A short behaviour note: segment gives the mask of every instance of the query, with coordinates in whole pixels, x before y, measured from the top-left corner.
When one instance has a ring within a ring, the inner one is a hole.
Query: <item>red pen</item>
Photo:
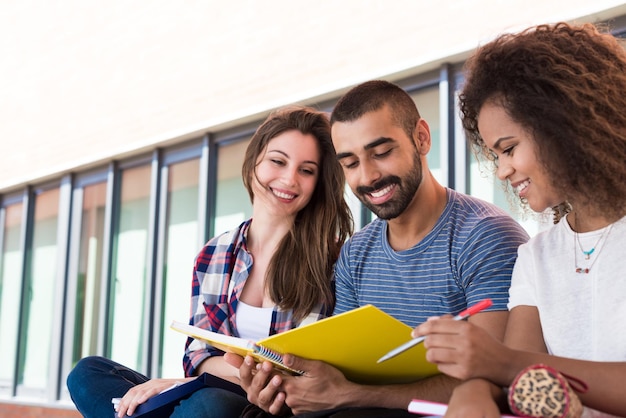
[[[491,306],[492,304],[492,300],[487,298],[469,307],[461,312],[453,318],[454,321],[463,320]],[[415,338],[400,346],[390,351],[379,359],[376,363],[380,363],[387,360],[391,358],[424,341],[425,336],[420,336],[422,337]]]

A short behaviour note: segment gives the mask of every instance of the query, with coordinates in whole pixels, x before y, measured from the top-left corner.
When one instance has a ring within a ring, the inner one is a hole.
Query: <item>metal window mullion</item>
[[[202,213],[205,219],[205,224],[199,236],[199,249],[215,234],[215,219],[217,211],[218,164],[218,146],[214,136],[207,136],[206,151],[203,149],[203,160],[201,160],[202,165],[205,166],[205,172],[202,174],[204,186],[202,186],[206,194],[203,200],[199,202]],[[206,157],[204,154],[206,152]]]
[[[454,106],[455,111],[453,123],[454,129],[453,134],[456,146],[455,150],[457,167],[456,174],[456,184],[460,192],[466,193],[470,193],[470,176],[469,172],[471,163],[470,160],[472,156],[468,146],[463,128],[461,119],[459,115],[459,110],[458,87],[462,84],[463,75],[461,71],[457,70],[455,73]]]
[[[160,193],[161,183],[162,151],[158,149],[153,152],[152,159],[152,163],[150,191],[150,201],[148,231],[147,237],[148,247],[145,264],[146,266],[146,288],[143,297],[148,298],[145,302],[144,307],[144,321],[142,325],[143,339],[144,343],[141,349],[143,353],[143,364],[140,364],[140,368],[148,376],[152,376],[154,335],[155,336],[153,323],[155,317],[156,299],[156,289],[160,241],[159,238],[160,213],[159,208],[161,201]]]
[[[101,298],[98,316],[98,320],[97,355],[104,355],[108,354],[108,349],[112,337],[110,320],[109,315],[111,307],[113,283],[115,282],[114,272],[112,271],[115,237],[119,222],[121,207],[121,197],[120,193],[121,189],[121,176],[119,167],[116,162],[112,162],[108,167],[107,176],[107,181],[106,200],[102,252],[103,250],[102,259],[101,283],[100,292]]]
[[[209,225],[211,217],[209,206],[209,185],[210,181],[209,176],[210,170],[209,163],[211,155],[210,144],[210,137],[208,133],[203,138],[201,145],[201,154],[199,164],[198,203],[198,218],[197,241],[197,247],[201,248],[208,238],[209,230]]]
[[[7,210],[4,202],[3,196],[0,196],[0,281],[3,276],[4,266],[4,254],[5,250],[6,230],[6,214]],[[0,395],[5,393],[2,392],[4,391],[0,391]],[[0,304],[2,300],[0,297]],[[8,367],[9,365],[4,366]],[[16,364],[13,366],[17,366]],[[0,294],[1,297],[1,291]]]
[[[456,189],[456,162],[454,132],[454,81],[452,68],[450,64],[444,64],[440,69],[439,93],[440,103],[440,124],[441,166],[448,168],[444,171],[446,178],[446,186],[453,189]]]
[[[57,400],[60,394],[60,374],[62,367],[63,337],[65,324],[63,320],[63,314],[66,304],[65,298],[66,294],[67,271],[69,251],[69,235],[71,231],[71,219],[70,210],[72,203],[73,174],[68,174],[62,178],[59,188],[59,195],[57,225],[57,264],[56,268],[51,326],[52,326],[50,346],[51,350],[48,374],[47,400],[51,402]]]
[[[20,300],[19,304],[18,331],[16,340],[17,348],[16,353],[12,392],[11,396],[17,396],[17,391],[20,373],[20,364],[25,354],[25,343],[24,336],[27,332],[27,328],[25,323],[28,294],[28,289],[29,261],[31,257],[31,251],[28,249],[32,247],[33,235],[34,211],[34,192],[31,186],[28,186],[24,189],[23,198],[22,221],[20,239],[20,248],[22,256]]]
[[[60,377],[61,379],[69,373],[72,367],[74,340],[74,332],[76,325],[76,321],[78,278],[81,238],[81,228],[83,213],[84,188],[75,186],[72,192],[71,210],[70,214],[71,218],[69,236],[69,247],[68,254],[64,317],[63,349],[62,351]],[[66,390],[64,392],[65,385],[60,383],[61,392],[58,398],[64,398],[63,394],[67,395]]]

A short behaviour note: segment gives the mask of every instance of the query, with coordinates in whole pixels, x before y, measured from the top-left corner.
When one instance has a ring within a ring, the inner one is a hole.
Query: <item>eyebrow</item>
[[[366,151],[374,148],[380,145],[388,143],[395,142],[395,140],[391,138],[387,137],[381,137],[365,145],[363,148]],[[354,153],[350,152],[346,152],[342,153],[338,153],[337,156],[337,160],[340,160],[354,155]]]
[[[513,139],[515,137],[513,136],[505,136],[507,137],[502,137],[498,139],[495,143],[492,148],[494,149],[498,149],[500,148],[500,144],[501,142],[509,139]]]
[[[275,152],[280,154],[286,157],[286,158],[290,158],[290,156],[286,153],[283,151],[277,149],[271,150],[272,149],[268,150],[267,149],[267,153]],[[301,163],[306,164],[312,164],[316,166],[320,166],[319,165],[316,161],[310,160],[306,160]]]

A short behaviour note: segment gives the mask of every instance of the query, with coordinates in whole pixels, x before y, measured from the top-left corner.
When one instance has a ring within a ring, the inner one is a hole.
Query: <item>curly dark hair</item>
[[[538,159],[551,179],[555,188],[570,202],[587,206],[613,220],[621,218],[626,213],[626,53],[620,41],[602,28],[591,24],[573,25],[562,23],[535,26],[516,34],[505,34],[483,46],[466,62],[467,77],[460,96],[460,107],[463,126],[473,151],[489,156],[489,152],[478,130],[477,117],[483,105],[488,102],[502,106],[510,117],[525,128],[535,142]]]

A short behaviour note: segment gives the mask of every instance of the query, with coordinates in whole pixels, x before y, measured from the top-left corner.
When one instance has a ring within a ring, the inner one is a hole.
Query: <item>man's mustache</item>
[[[401,184],[401,179],[397,176],[389,176],[380,180],[371,186],[358,186],[356,189],[357,193],[362,195],[374,192],[374,191],[382,189],[390,185],[395,184]]]

